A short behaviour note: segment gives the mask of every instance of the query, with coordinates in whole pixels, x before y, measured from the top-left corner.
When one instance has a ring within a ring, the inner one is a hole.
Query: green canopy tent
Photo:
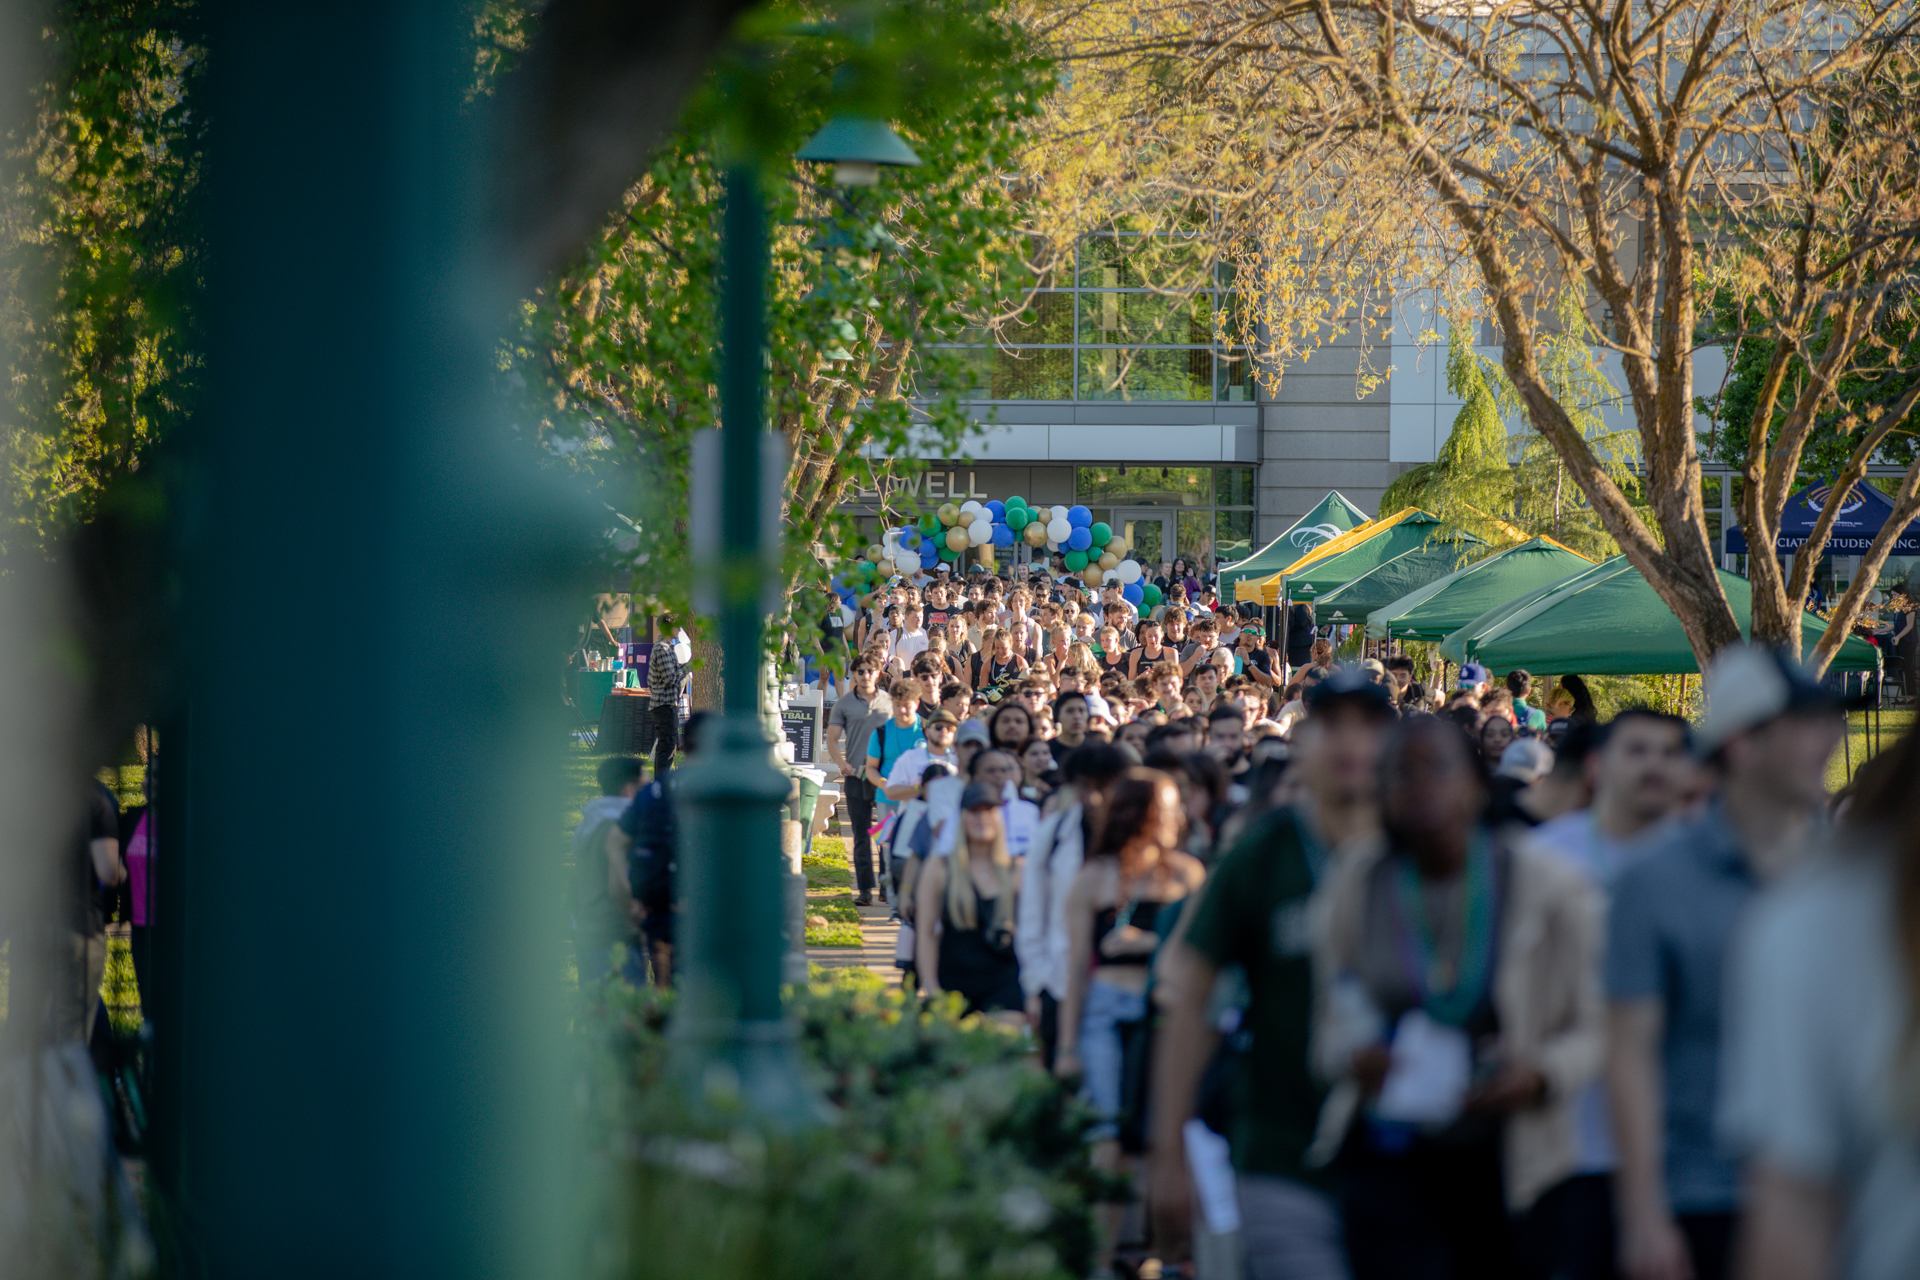
[[[1436,578],[1366,615],[1369,637],[1437,641],[1494,608],[1594,567],[1591,561],[1549,538],[1538,537]]]
[[[1431,547],[1445,563],[1419,584],[1410,584],[1398,594],[1452,571],[1472,548],[1485,546],[1480,538],[1442,523],[1438,518],[1416,508],[1408,508],[1374,523],[1338,549],[1329,548],[1269,581],[1274,597],[1265,603],[1308,600],[1318,605],[1328,594],[1410,553]],[[1364,618],[1366,609],[1346,608],[1348,618]],[[1398,597],[1389,594],[1375,599],[1374,608]]]
[[[1496,608],[1447,635],[1439,646],[1442,656],[1457,663],[1475,660],[1498,672],[1520,668],[1589,674],[1673,674],[1698,672],[1698,665],[1679,621],[1640,573],[1621,555]],[[1849,637],[1829,667],[1838,673],[1877,670],[1879,652],[1861,639]],[[1751,590],[1746,578],[1718,570],[1722,587],[1744,634],[1751,628]],[[1826,623],[1812,614],[1803,615],[1803,650],[1810,651],[1825,631]]]
[[[1242,560],[1219,569],[1218,593],[1222,600],[1234,600],[1234,588],[1241,580],[1267,577],[1286,568],[1319,545],[1370,520],[1365,512],[1336,491],[1330,491],[1324,499],[1263,548]]]
[[[1318,623],[1355,624],[1365,622],[1373,612],[1458,571],[1463,559],[1478,552],[1483,544],[1458,530],[1442,528],[1423,543],[1404,550],[1340,586],[1326,592],[1315,600]]]

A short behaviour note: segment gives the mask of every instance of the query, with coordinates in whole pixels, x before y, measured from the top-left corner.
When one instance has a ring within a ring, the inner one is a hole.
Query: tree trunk
[[[1895,498],[1893,512],[1876,536],[1857,573],[1833,611],[1827,628],[1809,661],[1809,668],[1816,675],[1823,674],[1850,633],[1850,628],[1860,615],[1867,595],[1874,587],[1878,574],[1907,525],[1920,515],[1920,459],[1908,468]]]
[[[693,656],[689,708],[693,711],[720,712],[723,706],[722,674],[723,670],[722,648],[706,626],[690,630]]]

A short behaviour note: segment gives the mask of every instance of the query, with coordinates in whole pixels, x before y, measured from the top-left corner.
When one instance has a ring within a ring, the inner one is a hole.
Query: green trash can
[[[789,817],[801,824],[803,856],[811,852],[812,830],[814,813],[825,777],[820,771],[802,767],[791,770],[798,784],[797,795],[788,801]]]

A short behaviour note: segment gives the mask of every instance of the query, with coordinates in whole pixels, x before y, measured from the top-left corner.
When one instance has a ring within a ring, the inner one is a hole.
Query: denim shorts
[[[1133,993],[1097,980],[1090,982],[1082,1016],[1078,1048],[1083,1068],[1082,1095],[1095,1109],[1102,1119],[1089,1133],[1089,1141],[1117,1138],[1122,1099],[1123,1050],[1119,1024],[1142,1020],[1146,1014],[1146,994]]]

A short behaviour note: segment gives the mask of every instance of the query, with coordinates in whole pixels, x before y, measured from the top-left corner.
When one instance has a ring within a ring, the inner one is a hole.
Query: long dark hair
[[[1562,675],[1559,681],[1559,686],[1567,691],[1573,698],[1574,706],[1569,718],[1576,721],[1598,721],[1598,709],[1586,683],[1579,675]]]
[[[1173,789],[1176,808],[1184,812],[1184,807],[1180,805],[1178,784],[1170,775],[1157,769],[1130,767],[1106,788],[1098,803],[1097,810],[1090,807],[1093,837],[1087,848],[1087,858],[1113,858],[1119,861],[1122,876],[1138,875],[1138,867],[1129,866],[1124,854],[1130,844],[1143,832],[1155,799],[1167,788]]]

